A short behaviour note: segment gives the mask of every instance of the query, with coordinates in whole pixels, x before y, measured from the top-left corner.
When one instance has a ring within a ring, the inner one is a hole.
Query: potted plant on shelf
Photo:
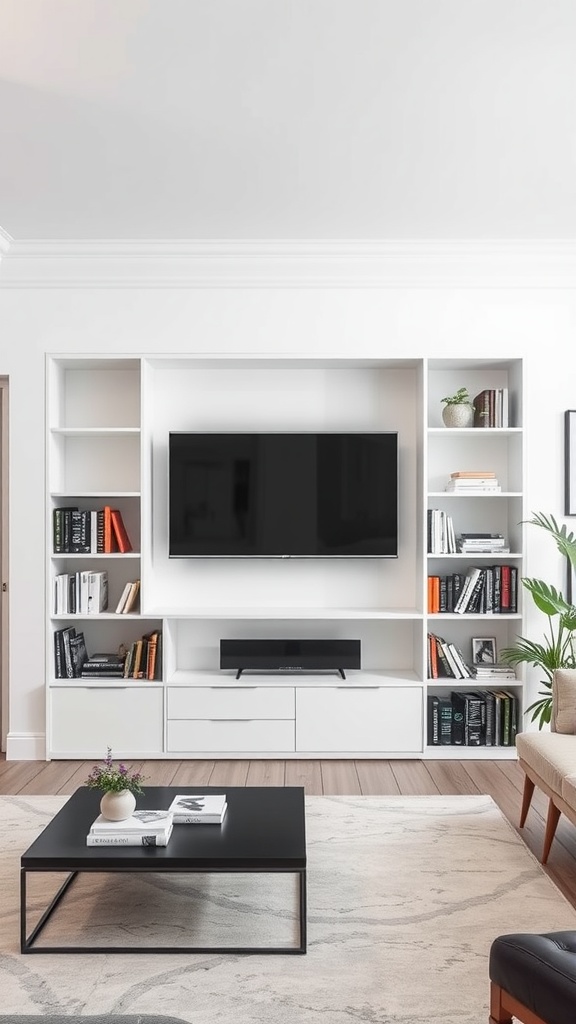
[[[538,721],[539,729],[550,722],[552,709],[552,679],[555,668],[576,668],[576,660],[574,644],[576,627],[576,607],[567,601],[556,588],[539,579],[522,577],[521,583],[531,596],[537,608],[548,618],[548,628],[541,643],[519,636],[515,643],[500,651],[501,660],[513,665],[528,664],[537,668],[542,672],[541,687],[537,699],[526,709],[525,714],[532,713],[530,721]],[[526,522],[546,530],[555,542],[558,550],[569,561],[570,569],[576,569],[576,538],[573,533],[568,533],[565,526],[560,527],[553,516],[542,513],[533,513],[533,518]]]
[[[132,815],[136,806],[135,794],[143,794],[142,785],[144,778],[141,772],[133,770],[122,763],[115,765],[112,759],[112,750],[108,746],[106,759],[100,764],[93,767],[85,783],[88,788],[101,790],[103,794],[100,804],[100,811],[106,819],[114,821],[124,820]]]
[[[466,387],[461,387],[453,395],[445,397],[441,400],[444,404],[444,408],[442,411],[442,417],[444,424],[448,427],[469,427],[473,426],[474,418],[474,407]]]

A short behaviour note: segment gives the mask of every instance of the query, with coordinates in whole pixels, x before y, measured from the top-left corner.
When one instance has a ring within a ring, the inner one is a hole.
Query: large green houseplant
[[[539,730],[550,721],[552,709],[552,678],[555,668],[576,668],[576,660],[574,647],[576,626],[576,607],[568,602],[556,588],[539,579],[522,577],[522,584],[529,593],[536,606],[549,620],[542,643],[519,636],[513,645],[500,651],[501,660],[513,665],[528,664],[541,670],[541,689],[536,700],[526,710],[527,714],[531,712],[531,721],[538,721]],[[528,524],[544,529],[555,542],[558,550],[569,561],[571,568],[576,569],[576,537],[563,526],[561,528],[553,516],[542,513],[533,513]]]

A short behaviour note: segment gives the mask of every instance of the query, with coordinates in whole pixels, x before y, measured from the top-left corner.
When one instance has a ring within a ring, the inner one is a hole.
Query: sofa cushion
[[[551,790],[560,795],[562,791],[562,785],[564,777],[576,774],[576,739],[572,735],[547,732],[526,732],[517,734],[516,741],[516,746],[519,757],[534,771]]]
[[[552,730],[559,733],[570,734],[576,734],[576,669],[558,669],[553,673],[552,688],[552,717],[551,724]]]

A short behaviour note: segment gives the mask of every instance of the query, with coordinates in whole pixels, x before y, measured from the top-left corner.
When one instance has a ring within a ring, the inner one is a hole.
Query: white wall
[[[324,287],[293,284],[288,287],[113,287],[28,287],[23,280],[18,286],[0,276],[0,374],[10,377],[10,703],[8,758],[44,757],[44,540],[46,534],[44,468],[44,353],[297,353],[386,357],[519,356],[526,357],[527,508],[563,516],[563,412],[576,406],[576,364],[573,356],[576,319],[576,287],[539,287],[515,283],[490,286],[450,285],[408,287]],[[528,537],[527,573],[563,585],[563,569],[547,538],[532,529]],[[534,612],[529,621],[531,636],[542,626]]]

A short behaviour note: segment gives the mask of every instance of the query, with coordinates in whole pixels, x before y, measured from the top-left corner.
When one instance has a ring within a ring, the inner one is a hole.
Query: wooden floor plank
[[[291,760],[286,762],[285,771],[285,785],[290,786],[303,786],[306,795],[322,795],[323,791],[322,786],[322,781],[321,762],[313,760]]]
[[[362,795],[354,760],[331,760],[321,762],[323,795]]]
[[[174,760],[167,760],[161,761],[153,760],[143,761],[141,769],[144,777],[143,789],[147,784],[151,786],[168,786],[173,785],[173,781],[179,769],[181,762]]]
[[[250,762],[246,785],[249,786],[285,786],[285,762],[277,760],[271,761],[264,761],[258,760]]]
[[[246,760],[222,760],[215,762],[213,771],[210,777],[210,785],[217,786],[246,786],[250,762]]]
[[[390,762],[374,760],[360,760],[355,762],[362,795],[396,795],[400,794],[400,788],[392,770]]]
[[[19,790],[20,794],[39,795],[50,795],[60,793],[63,788],[70,784],[70,780],[81,769],[85,778],[86,774],[83,761],[51,761],[27,783]],[[75,784],[71,792],[78,788],[78,784]]]
[[[393,773],[398,783],[402,795],[432,795],[440,793],[429,771],[427,763],[417,760],[400,760],[390,762]]]
[[[187,761],[176,762],[177,766],[172,781],[171,785],[178,787],[199,786],[206,786],[211,784],[211,778],[214,770],[215,762],[202,760],[196,761]]]
[[[478,795],[480,791],[466,770],[462,761],[441,761],[432,760],[426,762],[426,767],[438,791],[444,795]]]
[[[9,765],[0,778],[0,792],[7,794],[17,794],[35,778],[37,781],[37,785],[41,786],[41,775],[46,766],[46,762],[32,761],[10,761]]]

